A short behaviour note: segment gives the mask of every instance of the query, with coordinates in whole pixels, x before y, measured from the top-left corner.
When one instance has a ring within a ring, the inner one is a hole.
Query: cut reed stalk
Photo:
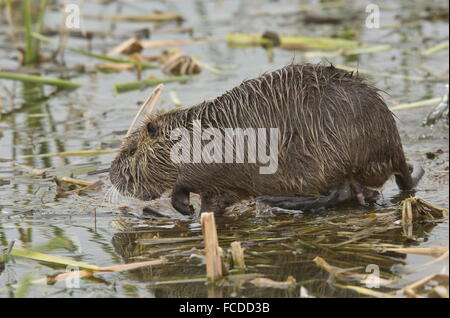
[[[201,223],[203,236],[205,247],[206,264],[207,278],[210,281],[215,281],[223,276],[223,266],[221,254],[221,249],[218,244],[218,240],[216,227],[213,213],[201,213]]]

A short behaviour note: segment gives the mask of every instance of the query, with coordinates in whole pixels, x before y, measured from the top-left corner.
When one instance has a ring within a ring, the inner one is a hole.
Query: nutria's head
[[[171,188],[176,180],[177,174],[177,166],[170,160],[170,149],[171,145],[170,136],[170,131],[164,128],[163,121],[158,117],[152,117],[146,119],[139,128],[125,138],[121,146],[120,151],[112,163],[110,169],[110,179],[114,188],[119,191],[122,195],[134,197],[143,200],[151,200],[161,196],[162,193]]]

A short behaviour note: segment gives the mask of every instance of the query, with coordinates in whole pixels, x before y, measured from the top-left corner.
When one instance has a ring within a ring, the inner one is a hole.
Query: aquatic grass
[[[440,102],[442,98],[441,97],[437,97],[437,98],[428,99],[420,101],[409,103],[400,104],[392,107],[390,107],[391,112],[392,111],[403,110],[410,109],[414,108],[421,107],[436,105]]]
[[[394,78],[413,81],[420,82],[425,81],[425,78],[421,77],[413,76],[409,76],[400,74],[396,74],[384,72],[378,72],[357,68],[351,67],[343,65],[335,65],[335,67],[345,70],[350,71],[356,72],[362,74],[367,74],[367,75],[383,77],[390,78]]]
[[[37,33],[41,33],[43,31],[44,27],[44,19],[48,4],[49,0],[41,0],[40,3],[39,13],[37,19],[36,23],[36,27],[35,29]],[[37,52],[41,51],[40,50],[40,40],[33,37],[34,41],[34,48],[35,46]]]
[[[177,94],[175,91],[170,91],[169,94],[170,97],[172,102],[173,102],[176,107],[181,107],[182,105],[182,103]]]
[[[167,259],[163,257],[161,258],[147,261],[131,263],[114,265],[102,267],[96,267],[96,269],[88,269],[68,271],[68,272],[57,274],[53,276],[48,276],[44,278],[32,281],[33,284],[46,284],[53,283],[64,280],[76,278],[80,278],[92,276],[93,274],[97,274],[114,272],[129,271],[145,267],[153,266],[158,265],[163,265],[167,263]]]
[[[449,42],[447,41],[438,44],[434,46],[422,51],[421,54],[425,56],[427,56],[435,53],[442,50],[448,50],[449,46]]]
[[[142,41],[140,42],[141,46],[145,49],[163,49],[174,46],[177,47],[189,45],[200,44],[204,44],[213,41],[213,39],[206,38],[204,39],[194,39],[172,40],[160,40]]]
[[[250,284],[258,288],[269,288],[284,289],[288,289],[296,287],[297,283],[296,279],[292,276],[288,276],[286,280],[287,281],[274,281],[274,280],[262,277],[255,278],[247,282]]]
[[[420,223],[431,222],[444,217],[448,217],[448,210],[444,208],[440,208],[435,206],[429,202],[420,198],[416,197],[411,197],[402,201],[399,206],[399,211],[400,209],[402,214],[401,218],[401,222],[403,229],[404,236],[409,238],[413,238],[413,234],[414,224]]]
[[[440,297],[445,298],[449,297],[448,291],[449,275],[447,274],[432,274],[403,288],[402,291],[408,296],[414,298],[423,298],[425,293],[426,294],[431,292],[435,292]],[[433,287],[432,291],[430,287],[427,291],[426,285],[431,282],[434,282]],[[441,285],[444,289],[441,293],[438,289]]]
[[[25,46],[24,50],[23,65],[34,65],[39,63],[40,55],[40,46],[39,39],[34,38],[32,37],[34,23],[30,0],[23,0],[22,6],[23,16],[24,38]],[[35,26],[38,32],[42,31],[43,27],[44,19],[48,4],[48,0],[41,0],[39,6],[39,10]]]
[[[131,64],[138,67],[142,67],[144,69],[153,68],[157,68],[157,65],[150,63],[146,62],[142,62],[130,59],[118,58],[100,54],[93,53],[82,49],[80,49],[63,44],[63,47],[73,52],[77,53],[93,58],[106,61],[112,62],[114,63]],[[38,33],[32,32],[32,37],[51,44],[57,46],[59,45],[58,41]]]
[[[166,264],[168,259],[162,258],[148,261],[124,264],[120,264],[102,267],[66,258],[18,248],[12,248],[10,255],[32,259],[43,262],[66,266],[70,266],[73,268],[81,268],[84,270],[79,270],[69,271],[65,273],[55,275],[33,281],[29,278],[24,282],[23,286],[19,285],[18,294],[20,295],[24,295],[30,284],[46,283],[69,279],[75,277],[80,278],[93,275],[94,273],[127,271],[143,267]]]
[[[114,21],[141,22],[162,22],[179,21],[183,21],[183,17],[179,14],[173,13],[149,13],[151,14],[137,15],[112,15],[100,16],[84,15],[84,18],[95,19],[101,19]]]
[[[105,150],[86,150],[72,151],[53,153],[49,153],[30,155],[21,156],[21,158],[40,158],[44,157],[65,156],[92,156],[116,152],[119,150],[113,149],[107,149]]]
[[[13,256],[28,258],[40,261],[57,264],[61,265],[78,267],[93,270],[98,270],[99,267],[94,265],[69,259],[47,254],[34,251],[30,250],[27,250],[19,248],[12,248],[10,255]]]
[[[279,47],[283,49],[293,49],[316,50],[350,49],[356,49],[360,44],[356,41],[338,38],[318,37],[288,36],[281,35],[279,38],[280,42]],[[226,37],[226,42],[233,47],[242,47],[259,45],[270,46],[274,44],[272,40],[268,38],[266,38],[259,34],[229,33]]]
[[[388,248],[385,250],[405,254],[426,255],[426,256],[435,257],[435,258],[440,257],[443,255],[448,254],[449,250],[450,249],[446,246],[441,246],[443,247],[435,247],[419,248],[415,247],[409,248]]]
[[[311,37],[289,36],[281,36],[280,39],[281,41],[280,48],[287,49],[308,49],[329,50],[341,48],[344,49],[353,49],[358,47],[359,43],[356,41],[346,39],[323,37]]]
[[[4,4],[4,9],[5,15],[9,28],[8,32],[11,40],[15,48],[19,48],[20,46],[16,38],[16,29],[13,22],[13,13],[12,15],[13,10],[12,6],[13,0],[6,0]]]
[[[345,56],[365,54],[375,53],[392,49],[393,48],[389,45],[381,45],[377,46],[367,47],[362,47],[353,49],[345,50],[347,49],[342,49],[335,51],[330,52],[322,51],[314,51],[305,53],[304,56],[309,58],[314,57],[326,57]]]
[[[21,279],[17,288],[14,294],[14,298],[25,298],[27,293],[28,292],[31,285],[32,279],[30,276],[26,276]]]
[[[116,93],[122,93],[134,90],[140,89],[140,90],[144,89],[148,87],[155,86],[159,84],[175,82],[184,82],[196,76],[181,75],[179,76],[166,77],[158,78],[150,78],[138,81],[134,81],[123,83],[115,84],[114,89]]]
[[[77,88],[83,85],[83,84],[66,80],[51,78],[34,75],[17,73],[5,72],[0,72],[0,78],[20,81],[25,82],[55,86],[62,88]]]
[[[343,289],[348,289],[360,294],[377,298],[395,298],[399,297],[392,293],[386,293],[363,287],[350,285],[346,285],[335,283],[334,282],[333,286]]]
[[[31,36],[32,31],[32,27],[33,21],[32,23],[31,5],[30,0],[23,0],[23,21],[25,32],[24,36],[25,46],[25,52],[23,62],[24,65],[35,64],[37,61],[37,53],[33,46],[33,39]]]

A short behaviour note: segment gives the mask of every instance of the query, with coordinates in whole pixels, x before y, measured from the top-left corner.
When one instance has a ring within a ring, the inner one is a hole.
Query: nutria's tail
[[[405,160],[404,163],[400,169],[399,173],[395,175],[395,180],[398,187],[402,190],[413,190],[416,186],[424,174],[424,170],[418,162],[407,163]]]

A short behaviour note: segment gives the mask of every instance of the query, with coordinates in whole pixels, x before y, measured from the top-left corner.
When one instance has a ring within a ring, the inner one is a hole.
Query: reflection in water
[[[374,264],[379,268],[381,279],[394,280],[401,278],[393,273],[392,269],[405,265],[406,255],[384,251],[385,247],[401,246],[405,244],[417,245],[404,237],[401,225],[395,222],[401,214],[391,208],[383,213],[381,209],[363,212],[352,212],[344,209],[317,215],[307,213],[295,216],[277,215],[256,217],[255,215],[224,216],[217,219],[219,242],[222,248],[227,249],[232,241],[239,240],[244,247],[247,267],[246,273],[257,273],[278,281],[285,281],[288,276],[293,276],[297,282],[296,287],[284,290],[266,288],[262,289],[251,285],[248,280],[225,281],[214,287],[206,285],[204,281],[198,281],[193,278],[205,279],[205,264],[201,261],[203,242],[196,240],[187,242],[165,243],[158,244],[155,238],[168,238],[188,237],[196,235],[183,224],[174,222],[175,227],[170,229],[157,228],[153,221],[131,222],[126,231],[115,233],[112,242],[116,252],[122,256],[125,263],[165,256],[170,260],[167,265],[133,271],[131,278],[141,282],[150,283],[150,288],[157,297],[228,297],[232,296],[257,297],[300,297],[301,285],[310,295],[333,297],[354,297],[359,295],[351,291],[334,287],[334,282],[365,287],[365,281],[358,280],[350,281],[326,272],[315,264],[313,260],[318,256],[334,266],[365,275],[367,266]],[[428,235],[438,223],[427,223],[414,227],[414,235],[416,242],[427,240]],[[390,286],[382,286],[378,291],[392,291]],[[123,219],[123,223],[127,224],[127,219]]]

